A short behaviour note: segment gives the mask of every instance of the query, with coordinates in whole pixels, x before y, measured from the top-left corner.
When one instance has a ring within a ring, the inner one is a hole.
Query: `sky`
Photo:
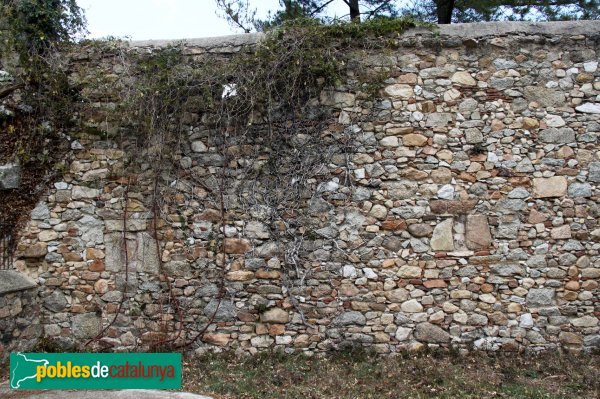
[[[78,5],[84,9],[88,24],[89,38],[101,38],[109,36],[133,40],[166,39],[188,39],[229,35],[243,32],[231,28],[226,21],[218,16],[214,0],[77,0]],[[257,16],[264,17],[269,9],[274,10],[278,5],[278,0],[252,0],[251,4],[257,8]],[[331,11],[341,16],[346,8]],[[338,6],[343,6],[343,1]]]

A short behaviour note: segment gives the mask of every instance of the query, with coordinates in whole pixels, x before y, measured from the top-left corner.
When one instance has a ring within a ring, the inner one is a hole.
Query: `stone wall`
[[[155,222],[149,198],[152,186],[126,194],[122,181],[111,177],[126,161],[128,154],[122,143],[83,135],[73,144],[69,171],[49,189],[21,233],[16,268],[39,283],[39,314],[44,336],[70,344],[80,344],[96,335],[115,317],[127,286],[122,310],[100,341],[119,350],[147,349],[158,340],[175,335],[181,323],[164,288],[167,277],[182,307],[187,340],[215,315],[215,320],[192,348],[201,351],[212,348],[251,352],[272,348],[316,353],[358,343],[384,354],[430,346],[494,350],[566,348],[573,351],[600,346],[600,188],[600,69],[600,25],[592,21],[542,24],[504,23],[442,26],[439,37],[421,29],[399,37],[396,49],[357,55],[355,70],[377,69],[387,75],[376,99],[369,97],[350,72],[345,83],[322,93],[320,100],[336,119],[330,130],[352,132],[352,152],[347,158],[334,155],[305,206],[311,211],[301,255],[303,278],[296,274],[293,290],[285,284],[285,243],[278,238],[282,224],[266,224],[259,212],[243,212],[233,204],[228,210],[227,225],[221,230],[219,210],[206,191],[180,174],[170,182],[185,189],[165,201],[161,220]],[[206,180],[220,173],[221,159],[200,114],[190,118],[190,134],[179,156],[181,170],[195,171]],[[214,41],[190,41],[186,47],[188,54],[232,53],[261,39],[251,35]],[[92,52],[80,56],[84,74],[101,73],[118,80],[122,71],[109,56],[97,60]],[[105,119],[97,125],[104,129],[116,128],[109,115],[115,107],[115,99],[93,104]],[[225,255],[214,249],[214,236],[225,235]],[[131,45],[151,49],[164,43],[146,42]],[[347,168],[353,178],[350,184],[339,178]],[[156,224],[160,241],[158,248],[154,240]],[[125,276],[125,252],[129,262]]]
[[[0,365],[8,360],[11,351],[20,351],[31,349],[38,341],[42,334],[42,326],[40,322],[40,311],[37,284],[18,272],[10,270],[0,270]]]

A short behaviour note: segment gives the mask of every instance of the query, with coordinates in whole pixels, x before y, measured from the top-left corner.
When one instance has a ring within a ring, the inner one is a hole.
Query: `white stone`
[[[454,73],[451,78],[452,82],[467,86],[475,86],[477,83],[473,77],[471,76],[469,72],[465,71],[460,71],[455,73]]]
[[[534,322],[531,314],[529,313],[525,313],[521,315],[520,320],[520,324],[519,322],[520,327],[525,328],[532,328],[534,324]]]
[[[576,107],[576,110],[583,113],[591,113],[596,114],[600,113],[600,104],[590,103],[585,103]]]
[[[398,147],[399,143],[398,137],[396,136],[387,136],[380,140],[381,145],[385,147]]]
[[[433,235],[430,242],[431,248],[435,251],[454,251],[453,237],[452,235],[453,219],[450,218],[443,221],[436,226],[433,232]]]
[[[453,88],[449,90],[444,93],[444,101],[452,101],[457,99],[460,98],[461,94],[461,92]]]
[[[562,127],[566,125],[566,124],[562,117],[561,117],[557,115],[547,115],[544,119],[544,121],[548,127]]]
[[[342,274],[344,278],[353,278],[357,276],[356,268],[354,266],[350,265],[346,265],[342,267]]]
[[[74,186],[72,192],[72,197],[74,200],[79,199],[91,199],[96,197],[99,196],[100,192],[98,189],[94,189],[82,186]]]
[[[442,305],[442,309],[447,313],[455,313],[459,311],[460,309],[459,307],[455,305],[450,302],[446,302]]]
[[[412,329],[403,327],[398,327],[397,332],[396,330],[395,338],[399,341],[403,341],[407,340],[410,335],[412,331]]]
[[[574,326],[579,327],[594,327],[598,325],[598,320],[596,317],[587,315],[576,319],[573,319],[571,322]]]
[[[493,295],[489,294],[483,294],[479,296],[479,299],[483,302],[490,304],[492,304],[496,302],[496,298]]]
[[[445,184],[447,185],[443,185],[438,191],[437,194],[438,198],[443,199],[453,199],[454,197],[454,187],[449,184]]]
[[[586,72],[590,72],[591,73],[596,72],[596,71],[598,67],[598,62],[596,61],[588,61],[590,62],[586,62],[583,64],[585,73]]]
[[[354,174],[357,179],[364,179],[366,175],[365,174],[365,169],[363,168],[359,168],[361,169],[356,169],[354,170]]]
[[[208,149],[206,145],[201,141],[197,140],[199,141],[196,141],[192,142],[191,147],[192,151],[197,153],[206,152]]]
[[[367,279],[377,279],[378,277],[378,275],[370,268],[364,268],[362,269],[364,274]]]
[[[407,313],[415,313],[422,312],[423,310],[423,306],[416,299],[412,299],[401,304],[401,310]]]
[[[385,87],[385,93],[391,97],[398,97],[404,99],[408,99],[414,96],[414,92],[412,87],[408,85],[404,84],[396,84]]]

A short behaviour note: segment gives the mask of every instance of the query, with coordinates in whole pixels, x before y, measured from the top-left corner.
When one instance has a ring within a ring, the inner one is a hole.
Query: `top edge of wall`
[[[475,39],[496,36],[521,35],[570,36],[594,36],[600,34],[600,21],[590,20],[575,21],[537,22],[512,22],[508,21],[492,22],[464,23],[444,25],[438,25],[440,35],[445,38]],[[184,44],[188,46],[205,48],[246,46],[255,44],[265,35],[261,33],[249,33],[215,37],[172,40],[159,40],[129,41],[128,45],[135,48],[154,47],[163,47],[171,45]],[[414,28],[407,31],[402,35],[406,37],[430,34],[430,31],[424,28]]]

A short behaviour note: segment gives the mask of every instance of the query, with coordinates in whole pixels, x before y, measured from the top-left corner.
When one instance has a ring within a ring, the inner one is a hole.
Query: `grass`
[[[534,354],[519,354],[513,353],[497,354],[475,353],[464,356],[445,352],[427,352],[390,357],[378,356],[360,350],[330,354],[324,357],[308,357],[300,354],[286,355],[278,353],[265,353],[249,357],[237,358],[232,354],[212,354],[184,360],[183,379],[183,390],[211,396],[217,399],[275,398],[280,399],[352,398],[455,399],[499,398],[504,399],[596,399],[600,397],[600,354],[573,355],[552,353]],[[26,398],[31,392],[10,392],[8,398]],[[0,371],[0,381],[8,382],[8,364]]]
[[[394,357],[378,357],[362,351],[331,354],[325,357],[307,357],[303,355],[283,355],[275,353],[262,354],[244,358],[237,358],[230,354],[213,354],[184,361],[183,390],[212,396],[219,399],[240,398],[300,398],[304,399],[321,398],[493,398],[535,399],[584,398],[597,399],[600,395],[600,355],[594,354],[573,356],[548,353],[539,355],[529,354],[494,354],[476,353],[465,356],[435,352],[403,355]]]

